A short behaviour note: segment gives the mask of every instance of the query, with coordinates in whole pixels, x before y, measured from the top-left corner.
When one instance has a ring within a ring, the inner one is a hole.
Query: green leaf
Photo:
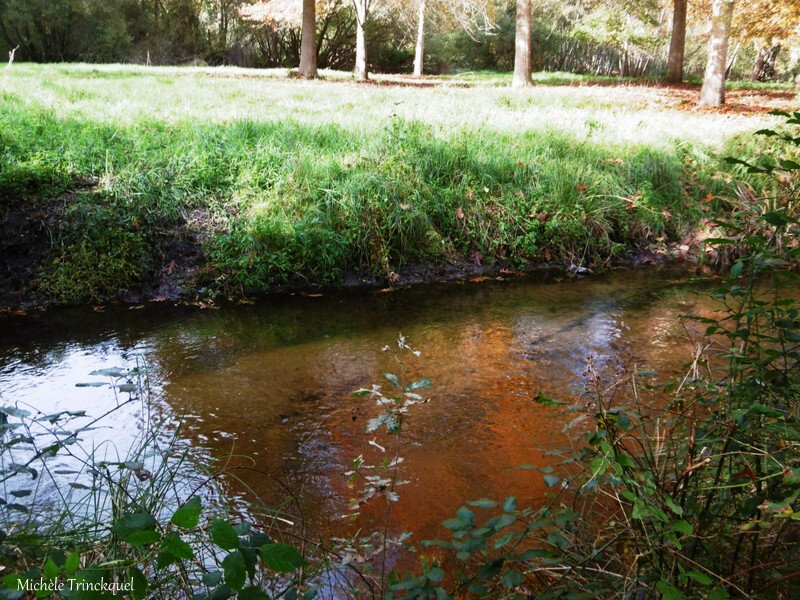
[[[55,562],[52,557],[48,557],[44,564],[43,568],[43,572],[44,576],[48,579],[54,579],[60,574],[61,570]]]
[[[444,570],[439,567],[433,567],[426,572],[426,576],[431,582],[435,584],[439,584],[444,578],[445,574]]]
[[[399,388],[401,387],[398,379],[396,375],[390,373],[386,373],[388,374],[385,374],[386,379],[388,380],[397,387]]]
[[[555,475],[549,474],[544,476],[544,480],[548,487],[552,487],[559,483],[560,479],[560,477]]]
[[[14,407],[8,406],[0,407],[0,413],[9,416],[16,417],[20,418],[29,416],[31,414],[28,411]]]
[[[714,582],[707,574],[694,570],[686,572],[686,576],[693,579],[702,585],[706,586],[710,585]]]
[[[164,539],[161,545],[161,549],[165,552],[167,552],[176,558],[188,560],[194,558],[194,553],[190,545],[179,537],[176,533],[169,533]]]
[[[117,388],[120,392],[124,392],[131,393],[136,392],[138,389],[137,385],[125,383],[127,384],[122,384],[117,386]]]
[[[66,557],[64,568],[66,574],[70,574],[74,572],[80,568],[80,554],[77,550]]]
[[[200,497],[193,497],[176,510],[171,519],[173,524],[184,529],[192,529],[197,526],[202,509],[202,503]]]
[[[89,375],[94,376],[105,376],[117,378],[124,376],[127,372],[125,370],[118,368],[105,368],[103,369],[95,370],[89,373]]]
[[[156,542],[161,536],[155,531],[157,524],[154,518],[148,513],[128,513],[124,515],[112,525],[112,531],[118,538],[135,546],[140,546]]]
[[[474,501],[467,502],[468,505],[480,508],[487,509],[495,508],[498,504],[496,502],[486,498],[482,498]]]
[[[406,386],[406,391],[412,391],[418,389],[431,387],[433,384],[431,380],[426,378],[422,378],[424,379],[417,380]]]
[[[742,272],[744,267],[744,263],[740,260],[739,260],[731,267],[731,271],[730,272],[732,277],[738,277],[740,276]]]
[[[105,387],[110,385],[109,383],[103,382],[81,382],[83,383],[79,383],[75,384],[75,387],[83,388],[84,387]]]
[[[671,523],[673,530],[679,533],[687,535],[691,535],[693,532],[693,527],[686,520],[680,519],[681,520],[676,520]]]
[[[662,580],[656,583],[656,589],[662,593],[663,600],[686,600],[685,595],[678,589],[670,583],[664,580]]]
[[[301,555],[297,549],[290,545],[277,543],[267,544],[261,547],[260,553],[264,561],[270,569],[277,572],[286,573],[293,571],[303,566],[304,561]]]
[[[467,520],[460,518],[449,518],[443,522],[443,526],[448,529],[456,531],[465,529],[471,526],[471,522]]]
[[[508,513],[513,512],[517,507],[517,500],[514,496],[509,496],[505,501],[503,505],[503,510]]]
[[[213,587],[217,585],[221,582],[222,578],[222,572],[218,571],[211,571],[203,574],[202,579],[203,583],[209,587]]]
[[[239,547],[239,538],[235,530],[231,524],[224,520],[218,518],[214,518],[211,523],[210,530],[211,539],[216,545],[225,550],[231,550]]]
[[[264,591],[259,588],[251,586],[241,590],[237,596],[238,600],[269,600],[268,595]]]
[[[707,600],[726,600],[730,597],[721,585],[717,585],[714,589],[710,591],[707,597]]]
[[[223,560],[221,564],[223,570],[225,583],[234,590],[242,590],[246,581],[246,569],[244,557],[239,550],[235,550],[226,556]]]
[[[140,569],[133,567],[129,570],[129,577],[132,584],[131,597],[132,595],[133,600],[143,600],[146,596],[147,590],[149,585],[147,579]]]
[[[524,579],[522,574],[518,569],[512,568],[506,571],[503,576],[502,579],[503,584],[508,588],[511,589],[518,587],[523,583]]]

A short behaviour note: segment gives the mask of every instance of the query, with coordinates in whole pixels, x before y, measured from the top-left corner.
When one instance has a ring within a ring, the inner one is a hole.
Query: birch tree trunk
[[[712,27],[708,45],[708,57],[703,84],[700,95],[699,106],[719,106],[725,103],[725,88],[727,64],[727,55],[734,0],[712,0]]]
[[[316,36],[316,0],[303,0],[301,46],[299,74],[304,77],[313,78],[317,76],[317,59]]]
[[[687,0],[674,0],[671,41],[670,43],[666,81],[670,83],[679,83],[683,81],[684,58],[685,48],[686,28]]]
[[[531,0],[516,0],[516,23],[515,46],[514,72],[512,83],[512,87],[516,88],[528,86],[532,84],[531,73]]]
[[[423,74],[424,50],[425,37],[424,39],[425,13],[426,4],[425,0],[418,0],[419,5],[418,10],[418,26],[414,65],[414,77],[421,77]]]
[[[368,13],[368,4],[369,0],[353,0],[355,8],[357,25],[356,38],[356,49],[355,70],[356,78],[363,80],[368,80],[367,56],[367,52],[365,34],[365,25]]]

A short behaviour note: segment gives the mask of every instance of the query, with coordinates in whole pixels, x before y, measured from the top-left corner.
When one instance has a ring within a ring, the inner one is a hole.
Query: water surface
[[[666,271],[620,271],[589,279],[522,279],[423,286],[389,293],[367,292],[284,297],[245,305],[225,305],[216,310],[158,304],[140,307],[74,308],[0,318],[0,403],[32,406],[47,413],[84,408],[91,415],[101,415],[118,401],[108,388],[78,388],[75,384],[104,378],[88,375],[95,369],[148,363],[156,411],[169,416],[173,425],[183,418],[180,438],[199,459],[221,458],[235,464],[250,456],[254,470],[238,474],[267,504],[280,505],[287,498],[276,477],[303,500],[307,515],[328,531],[347,532],[357,525],[342,519],[354,494],[343,475],[352,459],[360,455],[373,464],[383,456],[370,440],[386,446],[389,439],[364,433],[365,422],[378,414],[372,401],[351,397],[353,390],[376,383],[389,385],[383,375],[388,372],[432,379],[435,385],[425,391],[431,402],[413,407],[405,433],[403,478],[408,480],[390,517],[394,531],[414,530],[416,539],[442,534],[439,525],[465,500],[483,497],[501,499],[513,493],[524,503],[538,503],[547,492],[540,473],[512,468],[522,464],[546,465],[553,460],[545,451],[564,443],[563,418],[556,409],[533,401],[539,393],[567,401],[579,395],[590,356],[601,375],[610,382],[638,370],[652,369],[664,375],[677,373],[692,351],[679,315],[693,310],[699,299],[681,284],[682,274]],[[109,416],[91,441],[110,455],[122,455],[145,418],[146,409],[137,403]],[[393,344],[401,332],[422,356],[404,353],[402,366],[382,347]],[[384,517],[384,504],[380,498],[367,505],[358,524],[368,528]],[[229,495],[242,495],[243,486],[231,478],[223,483]]]

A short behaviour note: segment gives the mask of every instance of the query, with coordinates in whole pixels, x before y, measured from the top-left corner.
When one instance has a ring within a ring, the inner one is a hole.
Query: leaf
[[[559,483],[560,479],[560,477],[555,475],[549,474],[548,475],[544,475],[544,480],[548,487],[552,487]]]
[[[426,572],[426,576],[431,582],[435,584],[439,584],[444,578],[445,574],[444,570],[439,567],[433,567]]]
[[[8,416],[16,417],[20,418],[29,416],[31,414],[28,411],[14,407],[8,406],[0,407],[0,413],[4,414]]]
[[[269,600],[269,598],[265,592],[259,588],[251,586],[241,590],[237,596],[238,600]]]
[[[673,530],[679,533],[687,535],[691,535],[693,532],[693,527],[686,520],[680,519],[681,520],[676,520],[671,523]]]
[[[467,528],[471,525],[470,521],[460,518],[449,518],[443,522],[443,526],[448,529],[456,531],[462,530]]]
[[[239,546],[239,538],[235,530],[231,524],[224,520],[218,518],[214,518],[211,523],[210,530],[211,539],[216,545],[225,550],[231,550]]]
[[[244,557],[240,551],[236,550],[227,555],[223,560],[221,564],[223,570],[225,583],[234,590],[241,590],[244,586],[247,577]]]
[[[518,569],[512,568],[506,571],[503,576],[502,579],[503,584],[508,588],[511,589],[518,587],[523,583],[524,579],[522,574]]]
[[[710,585],[714,582],[707,574],[694,570],[686,572],[687,576],[693,579],[702,585],[706,586]]]
[[[730,272],[732,277],[738,278],[742,272],[744,267],[744,263],[739,259],[732,267]]]
[[[103,382],[81,382],[83,383],[79,383],[75,384],[75,387],[83,388],[84,387],[105,387],[110,385],[109,383]]]
[[[162,551],[167,552],[176,558],[186,560],[194,558],[194,553],[190,545],[179,537],[176,533],[170,533],[163,539],[161,546]]]
[[[70,574],[74,572],[80,568],[80,552],[76,551],[67,556],[64,567],[65,573]]]
[[[503,510],[509,513],[514,511],[517,507],[517,500],[514,496],[509,496],[505,501],[503,505]]]
[[[221,582],[222,578],[222,572],[218,571],[211,571],[203,574],[202,579],[203,583],[209,587],[213,587],[217,585]]]
[[[388,374],[385,374],[386,379],[388,380],[397,387],[399,388],[401,387],[398,379],[396,375],[390,373],[386,373]]]
[[[125,383],[127,384],[122,384],[117,386],[117,389],[121,392],[125,392],[129,393],[136,392],[138,389],[137,385]]]
[[[277,543],[266,544],[260,548],[260,553],[264,561],[270,569],[277,572],[286,573],[293,571],[301,567],[305,562],[297,549],[290,545]]]
[[[431,387],[433,384],[431,380],[426,378],[424,378],[413,382],[405,387],[406,391],[412,391],[418,389]]]
[[[482,498],[474,501],[466,502],[471,506],[485,509],[489,509],[493,508],[497,506],[496,502],[486,498]]]
[[[139,546],[158,541],[160,535],[155,531],[157,524],[154,518],[148,513],[128,513],[124,515],[112,525],[112,532],[120,539],[136,546]]]
[[[120,368],[105,368],[103,369],[95,370],[89,373],[89,375],[94,376],[106,376],[110,377],[119,378],[125,375],[126,371]]]
[[[147,579],[140,569],[133,567],[129,570],[129,576],[132,587],[131,594],[133,600],[143,600],[146,596],[148,585]]]
[[[45,577],[49,579],[54,579],[60,574],[61,570],[55,562],[52,557],[48,557],[43,567],[43,572]]]
[[[196,527],[199,521],[199,517],[202,511],[202,503],[200,497],[194,496],[176,510],[170,521],[177,526],[184,529],[192,529]]]
[[[664,580],[662,580],[656,583],[656,589],[662,593],[662,600],[685,600],[686,598],[684,594],[670,583]]]

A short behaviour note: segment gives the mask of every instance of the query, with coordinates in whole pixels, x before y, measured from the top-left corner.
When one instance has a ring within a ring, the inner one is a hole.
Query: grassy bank
[[[146,288],[154,296],[175,284],[191,295],[199,288],[235,293],[269,290],[282,283],[336,283],[348,273],[390,279],[406,265],[469,262],[524,267],[536,262],[589,263],[616,257],[657,238],[678,239],[701,218],[703,200],[725,188],[715,153],[730,137],[768,123],[768,117],[685,111],[658,105],[640,91],[597,86],[543,87],[518,92],[489,85],[463,88],[436,81],[433,87],[353,84],[332,73],[326,81],[302,82],[278,77],[279,73],[236,69],[189,69],[112,66],[17,64],[0,78],[0,206],[5,224],[6,278],[22,288],[14,297],[59,302],[99,301]]]

